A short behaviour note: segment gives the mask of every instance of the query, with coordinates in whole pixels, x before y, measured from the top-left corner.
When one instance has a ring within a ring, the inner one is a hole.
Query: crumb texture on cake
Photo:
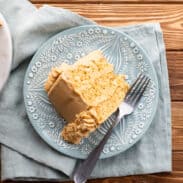
[[[101,51],[96,50],[83,57],[76,62],[72,65],[65,64],[65,63],[58,67],[52,69],[45,84],[45,89],[51,102],[54,106],[57,112],[67,121],[67,125],[65,125],[61,133],[63,139],[71,143],[78,144],[82,138],[86,137],[92,132],[96,130],[117,108],[121,102],[124,98],[129,86],[125,80],[125,75],[115,74],[113,65],[107,62]]]

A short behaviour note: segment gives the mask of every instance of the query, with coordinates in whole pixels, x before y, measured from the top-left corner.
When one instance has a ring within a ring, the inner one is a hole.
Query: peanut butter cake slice
[[[63,139],[71,143],[76,144],[80,143],[81,139],[88,136],[92,132],[96,130],[117,108],[124,98],[129,86],[125,80],[125,75],[115,74],[114,71],[113,65],[108,63],[101,51],[97,50],[92,52],[80,59],[72,65],[64,63],[59,67],[52,68],[52,69],[45,84],[45,89],[48,95],[50,101],[53,105],[58,113],[67,121],[67,125],[63,129],[61,133]]]

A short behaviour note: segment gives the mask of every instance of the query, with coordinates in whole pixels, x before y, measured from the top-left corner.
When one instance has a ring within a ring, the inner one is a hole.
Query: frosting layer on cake
[[[113,65],[107,62],[101,51],[97,50],[80,59],[72,65],[69,65],[64,63],[60,66],[52,69],[45,84],[45,89],[51,102],[54,106],[56,110],[68,123],[63,129],[61,133],[63,139],[71,143],[78,144],[82,138],[86,137],[92,132],[96,130],[117,108],[124,98],[128,90],[129,86],[125,80],[124,75],[115,74],[114,71]]]

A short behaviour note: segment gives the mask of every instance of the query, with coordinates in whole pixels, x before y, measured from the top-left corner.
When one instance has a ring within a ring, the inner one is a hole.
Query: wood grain
[[[116,178],[110,177],[112,178],[95,179],[87,181],[87,183],[182,183],[183,179],[182,178],[183,175],[182,172],[176,171],[175,172],[169,173],[158,174],[142,175],[133,176],[119,177],[114,177]],[[10,181],[4,181],[7,183],[14,183],[12,182],[21,183],[28,183],[31,181],[14,181],[8,180]],[[73,183],[73,181],[68,181],[66,182],[61,182],[64,183]],[[35,183],[43,183],[43,181],[35,181]],[[49,183],[49,181],[44,181],[44,183]]]
[[[173,154],[173,170],[176,171],[183,171],[183,152],[178,152],[174,151]]]
[[[59,4],[51,4],[51,5],[65,8],[84,16],[90,18],[98,23],[102,25],[111,26],[127,25],[132,24],[136,24],[144,22],[160,22],[163,29],[167,49],[175,50],[179,50],[183,49],[182,44],[183,46],[183,38],[182,40],[183,34],[183,5],[171,4],[127,4],[123,5],[117,4],[72,4],[61,3]],[[42,4],[37,4],[38,8]]]
[[[171,105],[172,119],[173,127],[183,129],[183,102],[172,102]]]
[[[158,174],[147,175],[131,176],[115,178],[111,178],[101,179],[100,181],[96,180],[92,180],[87,182],[90,183],[122,183],[159,183],[182,183],[183,179],[181,176],[182,176],[182,173],[176,172],[175,173],[169,174],[163,174],[163,177]],[[176,177],[179,176],[181,177]]]
[[[182,183],[183,179],[183,175],[182,171],[175,171],[171,173],[156,174],[144,175],[129,176],[123,177],[118,177],[112,178],[114,177],[109,178],[97,179],[87,181],[87,183]],[[67,182],[64,183],[74,183],[71,181]]]
[[[183,3],[183,0],[31,0],[31,2],[36,3],[64,3],[62,2],[69,3],[112,3],[110,4],[119,3],[138,3],[136,2],[141,3],[176,3],[174,2],[179,3]]]
[[[172,135],[173,137],[172,142],[173,150],[178,151],[182,151],[183,154],[183,119],[182,121],[183,117],[183,102],[172,102],[172,109],[171,107],[172,113]],[[183,169],[183,165],[182,163],[182,167]]]
[[[183,100],[183,52],[176,52],[172,51],[174,52],[167,52],[168,68],[170,80],[170,84],[171,94],[172,100]]]

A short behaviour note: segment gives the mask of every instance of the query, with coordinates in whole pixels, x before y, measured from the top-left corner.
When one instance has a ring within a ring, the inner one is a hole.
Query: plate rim
[[[147,124],[142,132],[128,147],[123,149],[123,150],[112,152],[108,154],[104,154],[98,159],[103,159],[112,157],[124,152],[129,149],[139,141],[144,135],[147,131],[153,120],[156,112],[159,99],[159,85],[156,72],[151,60],[145,50],[134,39],[130,36],[122,31],[117,30],[113,28],[104,26],[96,25],[81,25],[83,26],[79,26],[64,30],[52,36],[40,46],[38,50],[36,51],[28,65],[24,78],[23,91],[23,95],[26,112],[30,122],[37,134],[41,137],[44,142],[48,144],[51,148],[70,157],[80,159],[86,159],[87,157],[88,156],[80,153],[76,155],[71,149],[68,154],[68,150],[65,150],[61,148],[59,149],[57,144],[49,139],[45,134],[40,131],[38,127],[32,122],[32,118],[29,114],[28,110],[27,109],[25,87],[26,89],[26,79],[28,75],[29,68],[30,68],[33,62],[32,62],[42,51],[49,43],[61,34],[65,33],[66,32],[71,32],[76,29],[85,28],[89,28],[98,27],[104,29],[104,28],[113,31],[118,32],[116,33],[121,34],[126,37],[130,40],[134,42],[138,48],[140,48],[142,52],[148,61],[152,70],[152,74],[154,75],[154,81],[156,85],[157,88],[155,101],[155,105],[153,109],[151,118],[149,119],[149,123]]]

